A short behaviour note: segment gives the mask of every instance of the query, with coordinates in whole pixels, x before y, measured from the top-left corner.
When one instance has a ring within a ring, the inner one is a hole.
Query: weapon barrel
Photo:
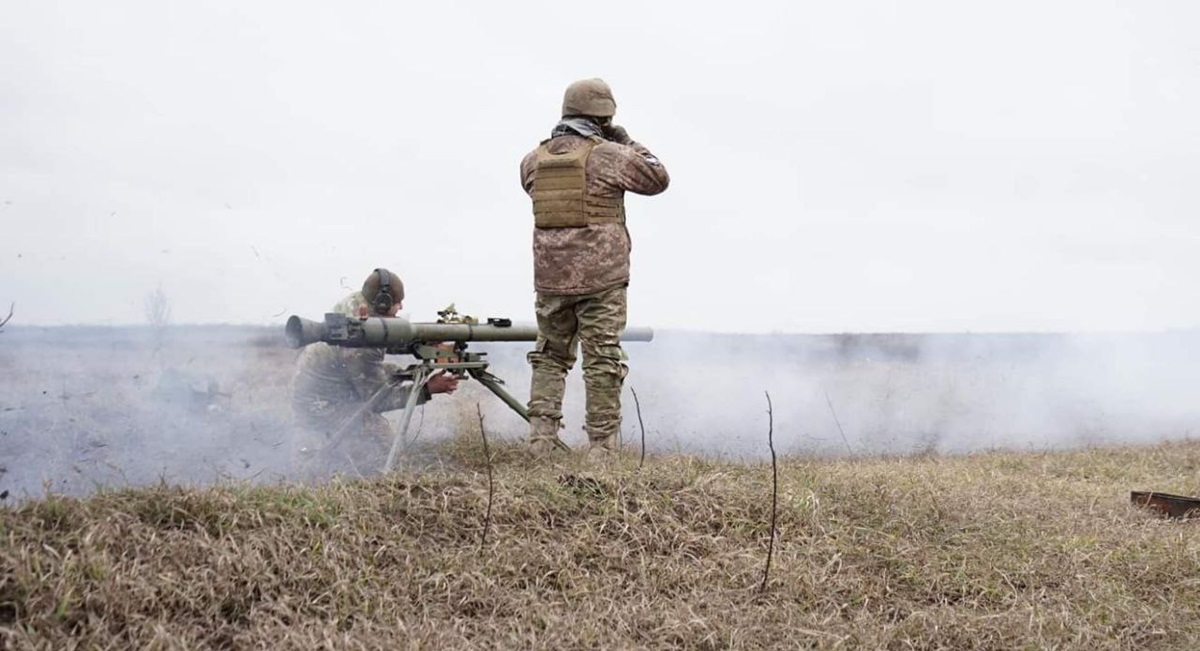
[[[365,319],[355,318],[336,313],[327,313],[324,322],[313,321],[294,315],[289,317],[284,331],[290,346],[296,348],[317,342],[350,347],[400,348],[415,342],[536,341],[538,333],[536,325],[526,324],[497,325],[489,324],[413,322],[397,317],[369,317]],[[621,337],[622,341],[650,341],[654,338],[651,327],[626,328]]]

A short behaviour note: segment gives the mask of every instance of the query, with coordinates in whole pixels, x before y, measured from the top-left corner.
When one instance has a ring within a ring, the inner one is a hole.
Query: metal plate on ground
[[[1136,505],[1153,509],[1168,517],[1175,518],[1181,518],[1200,517],[1200,499],[1196,498],[1149,491],[1131,491],[1131,502]]]

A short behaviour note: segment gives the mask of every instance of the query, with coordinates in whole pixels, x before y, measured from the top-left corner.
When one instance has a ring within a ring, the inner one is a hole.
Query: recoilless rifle
[[[409,394],[385,464],[385,471],[390,471],[407,433],[418,397],[431,376],[440,371],[452,373],[461,379],[474,378],[528,422],[527,408],[506,390],[502,379],[488,371],[487,353],[468,350],[468,342],[535,342],[538,336],[537,325],[516,324],[509,318],[489,318],[482,322],[473,317],[459,314],[452,304],[439,312],[437,322],[414,322],[398,317],[349,316],[339,313],[326,313],[322,323],[293,315],[286,321],[285,334],[290,347],[297,348],[319,342],[335,346],[355,348],[383,348],[387,354],[412,356],[416,361],[395,375],[390,382],[373,395],[333,436],[322,452],[333,452],[360,417],[372,409],[389,391],[405,382],[411,382]],[[625,328],[621,335],[621,341],[646,342],[653,340],[653,329],[643,327]]]

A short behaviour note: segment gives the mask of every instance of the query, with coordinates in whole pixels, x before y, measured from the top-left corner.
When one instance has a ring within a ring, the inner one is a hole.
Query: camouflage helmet
[[[616,104],[610,88],[606,82],[598,78],[579,80],[569,85],[565,92],[562,107],[562,113],[563,117],[575,115],[599,117],[611,117],[615,114]]]
[[[372,271],[362,285],[362,294],[368,305],[373,306],[374,310],[379,313],[386,312],[391,305],[402,301],[405,295],[403,283],[399,276],[390,272],[383,267]],[[387,297],[380,297],[381,278],[387,278],[387,286],[390,297],[387,307],[382,307],[382,302],[376,298],[387,300]],[[375,305],[377,301],[380,305]]]

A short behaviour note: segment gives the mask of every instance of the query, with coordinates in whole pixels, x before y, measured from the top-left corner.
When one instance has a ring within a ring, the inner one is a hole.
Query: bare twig
[[[1,328],[10,321],[13,315],[15,307],[15,302],[10,304],[10,309],[8,315],[2,320],[0,320],[0,328]]]
[[[631,385],[631,392],[634,398],[641,436],[641,454],[639,464],[639,470],[644,464],[646,450],[645,445],[645,431],[640,408],[640,402],[636,393],[636,392]]]
[[[479,554],[482,555],[484,548],[491,521],[494,492],[494,484],[491,454],[484,426],[484,421],[480,405],[477,401],[477,410],[480,427],[480,432],[483,443],[484,453],[487,466],[488,486],[488,497],[484,525],[480,538],[479,549]]]
[[[823,390],[827,403],[839,432],[848,452],[853,455],[853,450],[846,437],[830,398],[827,391]]]
[[[767,587],[776,533],[776,526],[778,483],[777,458],[773,442],[773,410],[769,392],[765,392],[768,405],[767,411],[769,419],[768,441],[771,454],[773,487],[772,496],[772,502],[770,536],[767,558],[762,583],[760,587],[760,593],[765,592]]]

